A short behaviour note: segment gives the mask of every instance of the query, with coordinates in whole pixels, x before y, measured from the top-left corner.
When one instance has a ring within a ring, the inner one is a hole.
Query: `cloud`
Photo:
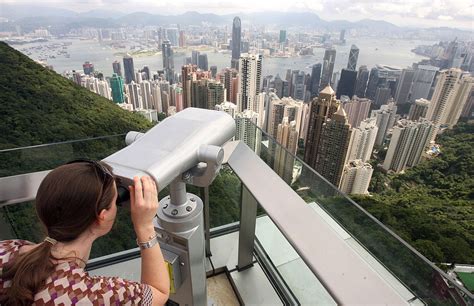
[[[447,21],[455,19],[451,16],[443,15],[441,15],[437,17],[439,20],[443,20]]]

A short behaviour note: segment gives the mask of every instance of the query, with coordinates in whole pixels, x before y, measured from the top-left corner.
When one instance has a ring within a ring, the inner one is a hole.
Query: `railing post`
[[[201,199],[203,200],[204,204],[204,224],[205,246],[205,253],[206,257],[211,257],[212,255],[210,245],[210,222],[209,209],[210,211],[209,204],[209,186],[208,186],[201,188]]]
[[[256,226],[257,204],[256,200],[246,187],[246,186],[242,184],[242,196],[240,220],[239,241],[238,258],[238,262],[237,269],[240,271],[252,266],[253,264],[253,256],[255,233]]]

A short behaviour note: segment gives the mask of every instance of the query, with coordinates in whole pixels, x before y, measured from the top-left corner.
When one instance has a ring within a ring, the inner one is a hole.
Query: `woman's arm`
[[[156,235],[153,224],[153,220],[158,209],[158,196],[155,182],[148,176],[141,177],[143,178],[134,177],[134,186],[130,186],[131,212],[132,219],[138,242],[146,242]],[[169,297],[169,292],[170,284],[169,275],[167,269],[159,244],[157,244],[153,247],[141,250],[141,281],[149,286],[153,293],[153,305],[161,305],[165,304]]]

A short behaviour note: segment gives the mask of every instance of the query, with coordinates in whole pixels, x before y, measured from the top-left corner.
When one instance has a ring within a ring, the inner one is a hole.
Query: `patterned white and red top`
[[[140,283],[128,281],[117,277],[103,277],[91,276],[82,268],[74,262],[65,262],[57,265],[56,269],[46,281],[43,287],[35,294],[33,305],[120,305],[152,305],[152,293],[148,285]],[[15,259],[18,254],[21,246],[33,243],[22,240],[7,240],[5,241],[0,241],[0,296],[4,295],[7,288],[11,286],[11,281],[2,278],[3,267],[9,262]]]

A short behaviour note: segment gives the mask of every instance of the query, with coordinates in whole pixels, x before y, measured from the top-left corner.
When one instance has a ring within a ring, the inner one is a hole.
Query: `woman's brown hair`
[[[95,222],[100,212],[104,209],[109,209],[115,196],[114,181],[110,167],[104,163],[92,162],[75,162],[58,167],[49,173],[42,182],[38,190],[35,204],[37,213],[45,229],[46,235],[60,242],[67,242],[75,240]],[[11,287],[7,288],[6,295],[0,298],[0,305],[31,305],[34,300],[34,296],[45,283],[46,279],[50,276],[55,269],[55,263],[58,259],[51,254],[52,244],[48,242],[42,242],[35,248],[18,256],[9,264],[4,267],[1,277],[5,280],[11,280]]]

